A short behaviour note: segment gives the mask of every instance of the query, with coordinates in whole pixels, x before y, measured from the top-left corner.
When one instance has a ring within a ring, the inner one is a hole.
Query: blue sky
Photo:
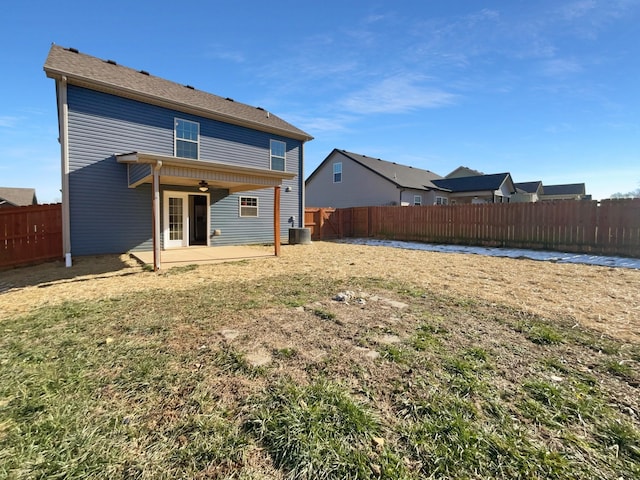
[[[445,175],[461,164],[488,173],[510,172],[516,182],[542,180],[545,184],[584,182],[596,200],[640,188],[640,0],[441,1],[283,0],[193,0],[189,2],[114,0],[107,2],[22,0],[3,5],[0,59],[0,186],[35,187],[41,203],[60,199],[59,154],[54,84],[41,70],[52,42],[204,90],[270,110],[316,137],[305,146],[305,178],[335,147],[426,169]]]

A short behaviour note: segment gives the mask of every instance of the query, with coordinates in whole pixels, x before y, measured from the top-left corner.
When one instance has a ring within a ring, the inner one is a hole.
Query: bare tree
[[[623,193],[619,192],[612,194],[610,198],[614,199],[621,198],[640,198],[640,188],[638,188],[634,190],[626,193]]]

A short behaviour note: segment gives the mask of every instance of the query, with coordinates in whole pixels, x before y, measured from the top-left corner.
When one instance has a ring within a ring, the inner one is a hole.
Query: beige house
[[[540,201],[565,200],[579,200],[591,198],[586,195],[585,183],[577,183],[575,184],[544,185],[543,189],[543,193],[540,197]]]
[[[533,181],[529,182],[515,183],[516,193],[511,197],[511,201],[515,203],[530,203],[539,201],[544,192],[543,186],[541,181]]]

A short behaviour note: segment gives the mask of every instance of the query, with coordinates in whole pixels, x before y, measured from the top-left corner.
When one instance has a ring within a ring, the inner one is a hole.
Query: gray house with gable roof
[[[52,45],[44,66],[47,77],[55,79],[61,149],[64,251],[67,256],[112,253],[203,245],[207,246],[274,242],[288,227],[301,226],[304,218],[303,143],[312,139],[310,135],[260,107],[254,107],[154,76],[143,70],[132,69],[67,48]]]
[[[470,176],[457,176],[444,178],[430,171],[342,150],[334,149],[306,180],[306,204],[310,206],[342,208],[362,206],[397,206],[443,205],[457,203],[506,203],[515,191],[511,175],[507,173],[485,175],[479,172]]]
[[[418,205],[429,205],[446,203],[447,191],[435,185],[434,180],[443,178],[432,172],[338,149],[334,149],[306,180],[306,204],[310,206],[343,208],[361,206]]]

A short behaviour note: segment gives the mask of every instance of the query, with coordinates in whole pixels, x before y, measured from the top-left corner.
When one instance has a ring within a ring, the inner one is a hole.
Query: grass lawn
[[[380,277],[334,279],[292,273],[249,282],[209,281],[196,288],[129,293],[105,300],[82,300],[43,308],[0,322],[0,478],[19,479],[53,478],[158,479],[193,478],[282,479],[416,479],[433,478],[640,479],[640,347],[585,330],[562,318],[542,318],[509,306],[437,291],[424,291],[412,284]],[[200,267],[166,271],[178,281]]]

